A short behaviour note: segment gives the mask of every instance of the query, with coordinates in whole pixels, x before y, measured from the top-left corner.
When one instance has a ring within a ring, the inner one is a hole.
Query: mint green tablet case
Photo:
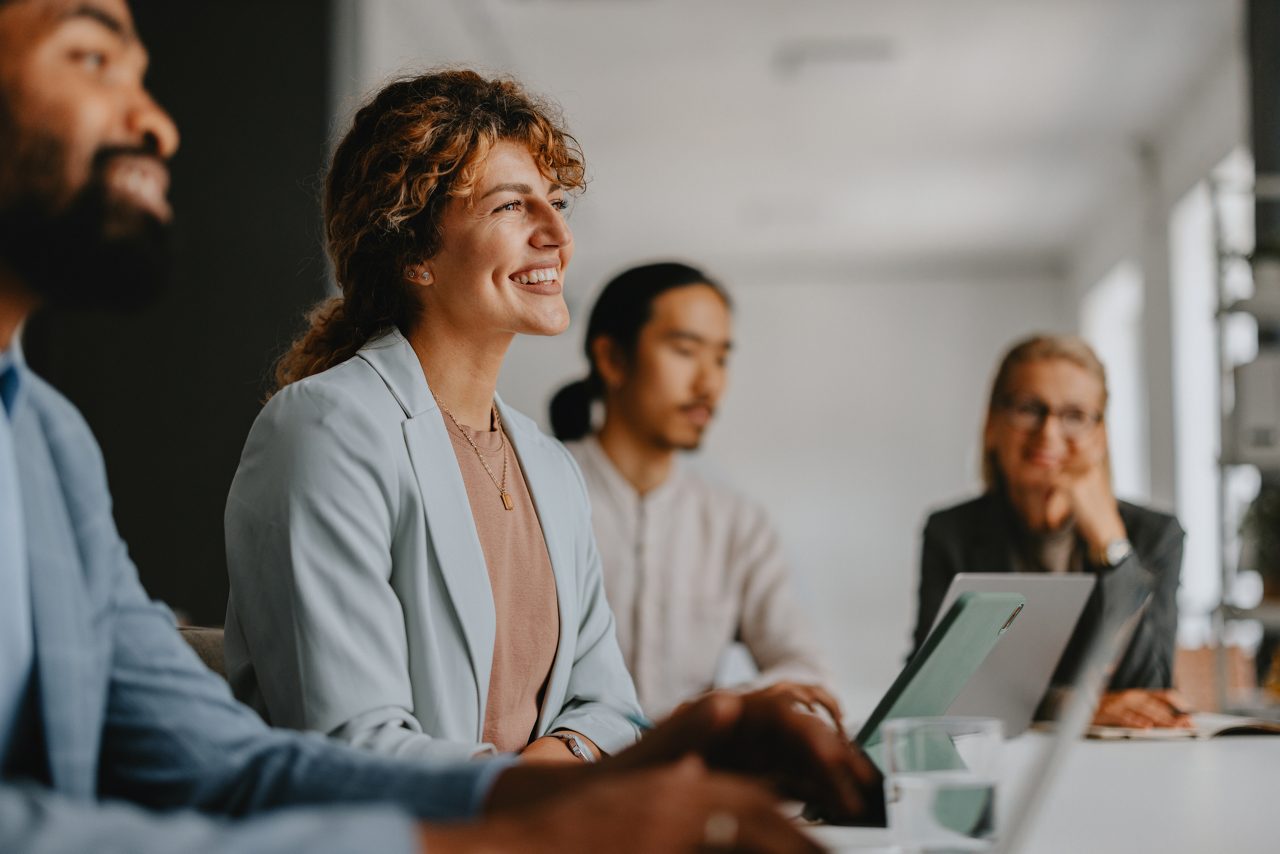
[[[961,595],[928,637],[919,652],[909,661],[870,716],[855,740],[883,768],[876,748],[881,742],[880,728],[884,721],[904,717],[943,715],[1013,621],[1025,604],[1025,597],[1014,593],[968,592]]]
[[[967,592],[961,595],[898,677],[871,715],[855,740],[881,769],[885,771],[880,728],[884,721],[904,717],[929,717],[943,715],[1026,604],[1020,594]],[[940,792],[933,807],[934,818],[940,825],[964,834],[984,838],[994,830],[993,805],[986,794],[976,791]],[[965,767],[957,751],[945,735],[940,734],[936,742],[928,745],[930,770],[958,769]]]

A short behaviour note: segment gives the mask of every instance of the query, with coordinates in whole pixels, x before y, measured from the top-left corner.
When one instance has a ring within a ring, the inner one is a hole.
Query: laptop
[[[1057,719],[1053,735],[1018,780],[1001,780],[1001,787],[1010,786],[1013,797],[1005,802],[1013,804],[998,827],[997,854],[1015,854],[1025,849],[1036,819],[1047,798],[1068,751],[1081,741],[1090,724],[1098,702],[1151,599],[1151,581],[1139,572],[1113,576],[1103,600],[1101,616],[1071,681],[1072,689]],[[897,852],[885,830],[868,828],[812,827],[809,832],[831,851]]]
[[[1017,593],[1026,599],[1026,605],[1022,617],[985,659],[946,711],[947,715],[997,717],[1003,721],[1005,738],[1014,737],[1029,727],[1096,583],[1096,576],[1091,573],[1050,574],[1044,573],[960,573],[953,578],[939,613],[944,613],[959,596],[966,592],[996,592]]]
[[[901,717],[939,715],[943,713],[1000,639],[1016,621],[1026,602],[1020,594],[1000,592],[966,592],[959,595],[947,609],[920,649],[899,674],[853,740],[883,773],[885,767],[881,729],[885,721]],[[886,819],[882,812],[873,808],[863,819],[867,825],[884,827]],[[806,807],[803,818],[820,821],[820,813]]]
[[[1044,803],[1067,752],[1083,738],[1089,728],[1099,701],[1152,598],[1152,582],[1145,572],[1129,572],[1122,574],[1118,571],[1109,580],[1098,624],[1071,682],[1073,687],[1056,720],[1054,736],[1024,778],[1008,822],[1001,832],[997,852],[1007,854],[1023,850],[1037,815]]]

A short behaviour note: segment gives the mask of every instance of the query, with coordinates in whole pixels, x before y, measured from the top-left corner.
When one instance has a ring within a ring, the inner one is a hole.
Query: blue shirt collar
[[[20,344],[16,341],[6,350],[0,351],[0,411],[11,419],[16,403],[21,383],[21,374],[25,367],[22,351]]]

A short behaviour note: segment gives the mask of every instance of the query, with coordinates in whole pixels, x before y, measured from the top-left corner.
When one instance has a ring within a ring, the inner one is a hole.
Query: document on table
[[[1092,725],[1087,734],[1089,738],[1112,740],[1128,739],[1133,740],[1161,740],[1202,739],[1233,735],[1258,735],[1269,734],[1280,735],[1280,722],[1233,715],[1210,713],[1194,713],[1190,716],[1194,725],[1190,728],[1134,728]]]

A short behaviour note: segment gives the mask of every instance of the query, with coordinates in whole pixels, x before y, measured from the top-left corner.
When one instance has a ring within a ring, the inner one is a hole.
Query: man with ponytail
[[[643,744],[595,766],[512,765],[509,761],[427,761],[379,756],[319,737],[270,728],[231,693],[182,640],[166,607],[148,600],[115,526],[101,453],[87,425],[71,404],[25,365],[19,345],[23,323],[39,307],[123,308],[141,305],[164,284],[170,219],[167,161],[177,149],[177,128],[142,85],[147,58],[124,0],[0,0],[0,851],[9,852],[433,852],[515,851],[530,852],[749,850],[782,854],[817,850],[777,809],[774,793],[729,771],[768,777],[785,793],[822,803],[848,817],[866,809],[858,788],[873,782],[866,762],[767,697],[712,698],[654,731]],[[786,769],[767,757],[788,755]]]
[[[736,639],[746,646],[761,674],[743,687],[767,689],[814,709],[823,708],[839,723],[839,704],[822,685],[825,673],[801,608],[791,594],[789,574],[777,536],[761,508],[735,491],[699,475],[680,459],[680,452],[697,450],[725,387],[731,340],[730,301],[725,291],[703,272],[682,263],[652,263],[624,271],[605,286],[591,313],[584,343],[590,370],[586,378],[565,387],[553,399],[550,418],[557,437],[567,442],[583,471],[592,500],[593,524],[601,550],[606,590],[617,619],[619,642],[646,711],[657,716],[714,687],[725,652]],[[594,403],[603,403],[603,423],[595,433],[590,422]]]

